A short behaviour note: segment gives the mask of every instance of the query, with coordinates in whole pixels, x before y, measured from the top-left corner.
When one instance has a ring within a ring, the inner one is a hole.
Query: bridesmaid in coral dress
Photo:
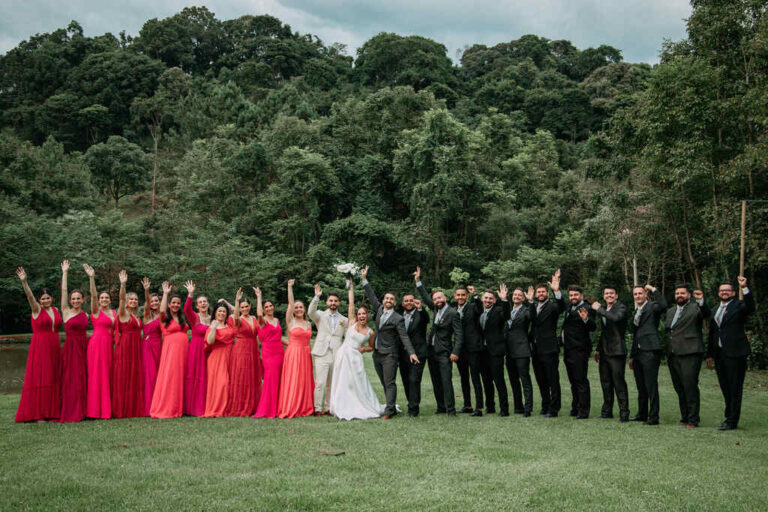
[[[229,402],[227,407],[226,416],[252,416],[256,411],[261,392],[261,360],[258,347],[257,336],[259,328],[256,318],[250,315],[251,304],[246,300],[242,300],[242,289],[238,289],[235,300],[236,308],[233,316],[228,319],[230,327],[236,328],[236,340],[231,353],[230,366],[230,383]]]
[[[20,279],[32,311],[31,323],[33,332],[26,364],[26,368],[21,397],[15,418],[16,422],[59,420],[61,409],[60,353],[60,338],[58,333],[62,320],[58,310],[51,306],[53,299],[51,293],[46,289],[41,290],[37,301],[28,284],[26,273],[20,266],[15,273]]]
[[[218,302],[214,312],[214,319],[205,334],[206,350],[209,354],[207,361],[207,382],[206,405],[203,417],[219,417],[224,416],[227,407],[229,392],[229,377],[230,355],[236,333],[235,329],[229,326],[227,321],[230,310],[225,302]]]
[[[93,326],[93,333],[89,340],[87,350],[87,403],[86,416],[90,418],[106,419],[111,417],[111,389],[110,382],[112,362],[114,327],[116,319],[116,312],[110,309],[111,295],[105,291],[98,293],[95,282],[95,271],[90,265],[84,265],[85,272],[89,276],[91,300],[91,319]]]
[[[62,272],[61,297],[61,310],[66,336],[62,356],[62,402],[60,422],[79,422],[85,418],[87,402],[87,331],[89,324],[89,316],[81,309],[84,299],[83,292],[77,289],[68,294],[68,271],[70,267],[68,260],[64,260],[61,265]]]
[[[145,416],[149,415],[160,362],[162,343],[162,332],[159,313],[161,298],[157,293],[150,293],[151,282],[145,276],[142,280],[145,297],[145,305],[143,317],[143,323],[144,339],[142,345],[142,366],[144,383],[145,405]]]
[[[284,351],[281,326],[279,322],[274,316],[274,304],[270,301],[265,301],[262,309],[262,296],[259,288],[254,288],[257,299],[257,315],[259,322],[259,330],[258,337],[261,342],[261,350],[263,365],[263,387],[257,410],[254,417],[265,418],[275,418],[277,414],[279,385],[284,356]]]
[[[134,292],[126,293],[127,273],[123,269],[119,274],[120,287],[119,296],[119,306],[117,314],[117,325],[113,358],[112,385],[111,393],[112,405],[112,417],[117,418],[124,418],[145,416],[144,377],[142,367],[142,345],[141,322],[137,316],[138,312],[138,297]]]
[[[299,301],[294,302],[293,287],[295,280],[288,280],[288,308],[286,312],[286,322],[289,335],[289,342],[285,354],[279,389],[278,410],[278,417],[283,418],[306,416],[312,415],[314,411],[313,398],[314,388],[313,369],[309,344],[312,333],[311,325],[308,321],[304,304]]]
[[[163,284],[163,296],[160,307],[161,325],[163,336],[163,344],[159,369],[149,416],[153,418],[168,418],[181,417],[183,412],[184,380],[189,341],[187,333],[189,327],[182,310],[182,302],[180,296],[175,295],[168,300],[172,287],[166,280]]]
[[[192,336],[189,346],[184,387],[184,414],[194,416],[201,416],[205,413],[206,401],[206,370],[205,335],[211,322],[208,300],[205,296],[198,296],[194,303],[198,311],[196,313],[193,307],[193,298],[196,284],[192,281],[187,281],[185,285],[188,293],[184,306],[184,313],[190,324]]]

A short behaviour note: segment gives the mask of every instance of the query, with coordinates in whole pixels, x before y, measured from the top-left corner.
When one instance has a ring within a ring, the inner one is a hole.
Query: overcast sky
[[[327,44],[338,42],[346,44],[350,55],[369,38],[382,31],[406,35],[415,34],[431,38],[446,45],[449,57],[455,60],[462,48],[477,43],[491,45],[516,39],[525,34],[534,34],[552,39],[567,39],[580,48],[609,44],[621,50],[626,61],[656,63],[663,39],[679,40],[685,37],[685,19],[691,14],[688,0],[358,0],[211,0],[198,2],[181,0],[0,0],[0,53],[4,53],[31,35],[65,27],[72,20],[77,20],[83,27],[86,35],[93,36],[111,32],[116,35],[122,30],[136,36],[145,20],[171,16],[186,6],[205,5],[221,20],[235,18],[245,14],[270,14],[290,25],[294,31],[316,34]]]

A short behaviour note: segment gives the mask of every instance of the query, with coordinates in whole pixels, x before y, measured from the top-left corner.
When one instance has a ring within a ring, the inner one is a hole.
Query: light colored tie
[[[491,308],[487,309],[485,309],[481,315],[480,320],[481,326],[485,331],[486,320],[487,322],[487,316]]]
[[[379,327],[383,326],[385,324],[389,317],[391,313],[391,310],[385,310],[383,314],[382,315],[379,325]]]
[[[636,327],[639,327],[640,323],[640,320],[643,307],[636,309],[633,322]]]
[[[718,326],[719,327],[720,327],[722,322],[723,317],[727,308],[727,304],[721,304],[715,317],[716,322]]]
[[[332,336],[336,329],[337,325],[337,314],[333,312],[330,316],[331,322],[331,335],[332,333]]]
[[[671,328],[675,326],[684,307],[682,306],[677,306],[677,309],[670,325]]]
[[[412,314],[413,313],[406,313],[405,316],[405,325],[406,331],[408,330]]]
[[[547,301],[546,301],[539,303],[537,306],[537,314],[540,314],[543,308]]]
[[[516,317],[520,309],[521,311],[522,307],[523,306],[519,306],[512,309],[511,317],[511,320],[514,320]]]
[[[439,310],[435,316],[434,324],[436,325],[439,324],[441,317],[442,317],[443,309]]]

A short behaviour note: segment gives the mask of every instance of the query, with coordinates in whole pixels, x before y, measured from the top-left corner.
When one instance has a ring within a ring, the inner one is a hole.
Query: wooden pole
[[[744,276],[745,268],[744,270],[745,260],[745,235],[746,213],[746,201],[742,199],[741,206],[741,234],[740,257],[740,265],[739,276]],[[743,291],[740,285],[739,288],[739,299],[743,301]]]
[[[637,264],[637,260],[636,256],[633,255],[632,266],[633,264],[633,278],[634,286],[638,286],[639,284],[639,276]]]

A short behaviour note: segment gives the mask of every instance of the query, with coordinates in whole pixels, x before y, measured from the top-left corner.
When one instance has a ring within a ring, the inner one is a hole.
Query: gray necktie
[[[682,311],[684,308],[684,306],[680,306],[678,305],[674,316],[672,322],[671,321],[670,327],[674,327],[676,324]]]
[[[722,320],[727,308],[727,304],[721,304],[715,317],[715,320],[719,328],[721,326]]]
[[[379,323],[379,327],[383,326],[386,322],[391,314],[391,310],[385,310],[382,315]]]
[[[488,314],[490,312],[491,308],[487,308],[489,309],[485,309],[481,315],[480,320],[481,327],[482,327],[484,331],[486,323]]]
[[[408,330],[412,315],[412,313],[406,313],[404,317],[406,331]]]
[[[511,320],[514,320],[516,317],[518,313],[522,308],[522,306],[519,306],[512,309],[511,318]]]
[[[542,302],[537,305],[537,314],[540,314],[543,308],[546,303],[546,301]]]
[[[440,309],[435,316],[434,323],[435,325],[439,324],[441,317],[442,317],[443,309]]]
[[[331,324],[331,334],[333,334],[334,333],[337,326],[337,314],[333,312],[330,316]]]
[[[639,327],[640,323],[640,319],[642,312],[643,307],[636,309],[633,322],[636,327]]]

